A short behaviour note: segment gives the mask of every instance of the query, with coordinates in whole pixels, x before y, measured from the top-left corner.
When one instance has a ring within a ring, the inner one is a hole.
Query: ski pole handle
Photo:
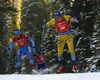
[[[57,3],[53,2],[52,4],[54,7],[56,11],[57,9],[55,5]]]
[[[67,14],[70,15],[71,14],[71,10],[67,10]]]
[[[43,24],[46,24],[46,19],[43,19]]]
[[[42,27],[43,29],[46,28],[46,19],[43,19],[43,23]],[[44,31],[43,30],[43,32],[44,32]]]

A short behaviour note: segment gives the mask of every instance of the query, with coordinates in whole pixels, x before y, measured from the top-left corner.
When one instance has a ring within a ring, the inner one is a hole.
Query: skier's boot
[[[77,72],[76,61],[71,64],[73,64],[73,68],[72,71],[76,73]]]
[[[31,66],[32,70],[32,74],[36,74],[36,69],[35,71],[34,66]]]
[[[76,74],[77,70],[76,65],[73,65],[73,69],[72,69]]]
[[[57,71],[59,73],[62,71],[63,67],[63,65],[59,65],[59,69],[58,67]]]
[[[15,74],[20,74],[20,68],[16,68],[16,70]]]

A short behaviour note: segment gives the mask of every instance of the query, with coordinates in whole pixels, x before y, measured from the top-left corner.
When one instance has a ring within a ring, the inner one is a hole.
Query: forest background
[[[14,36],[14,30],[18,28],[19,30],[20,28],[21,32],[26,34],[32,38],[35,41],[36,51],[39,51],[39,49],[42,45],[44,47],[46,54],[45,61],[48,68],[53,66],[56,64],[58,64],[57,49],[57,39],[58,37],[56,29],[54,26],[51,26],[47,28],[43,29],[42,27],[43,23],[43,19],[47,19],[45,20],[48,21],[54,17],[52,13],[56,10],[55,9],[52,4],[54,1],[58,10],[60,10],[62,14],[67,14],[69,9],[70,11],[71,9],[71,13],[77,17],[79,21],[79,23],[71,23],[70,27],[73,33],[73,35],[75,50],[76,55],[78,72],[82,72],[81,73],[92,71],[95,66],[99,72],[100,70],[100,0],[0,0],[0,74],[11,74],[15,72],[16,71],[15,67],[16,65],[17,53],[18,49],[18,45],[16,43],[14,46],[8,53],[6,50],[7,48],[11,43]],[[71,69],[72,69],[72,65],[70,57],[70,54],[68,50],[67,43],[64,48],[63,57],[64,71],[62,72],[68,73],[72,72]],[[26,73],[29,74],[31,73],[31,69],[28,58],[26,54],[24,54],[22,59],[21,68],[21,73],[26,74]],[[36,58],[32,58],[35,60],[35,68],[36,66]],[[31,47],[32,47],[30,42],[29,42]],[[34,54],[33,51],[32,54]]]

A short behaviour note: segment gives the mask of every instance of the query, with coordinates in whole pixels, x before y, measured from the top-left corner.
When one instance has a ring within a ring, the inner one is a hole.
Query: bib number
[[[64,27],[60,27],[61,30],[64,30],[66,28]]]

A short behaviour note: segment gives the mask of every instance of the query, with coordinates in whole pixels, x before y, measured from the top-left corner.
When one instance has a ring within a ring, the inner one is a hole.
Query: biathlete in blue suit
[[[26,35],[22,33],[21,35],[20,30],[15,30],[15,35],[10,46],[7,48],[7,52],[8,51],[12,48],[16,41],[18,43],[19,47],[17,58],[16,69],[19,69],[20,67],[21,59],[24,53],[25,52],[26,52],[29,59],[30,63],[32,67],[34,66],[34,62],[32,58],[32,54],[31,51],[30,46],[27,40],[31,41],[33,49],[33,52],[35,52],[35,45],[33,39]]]

